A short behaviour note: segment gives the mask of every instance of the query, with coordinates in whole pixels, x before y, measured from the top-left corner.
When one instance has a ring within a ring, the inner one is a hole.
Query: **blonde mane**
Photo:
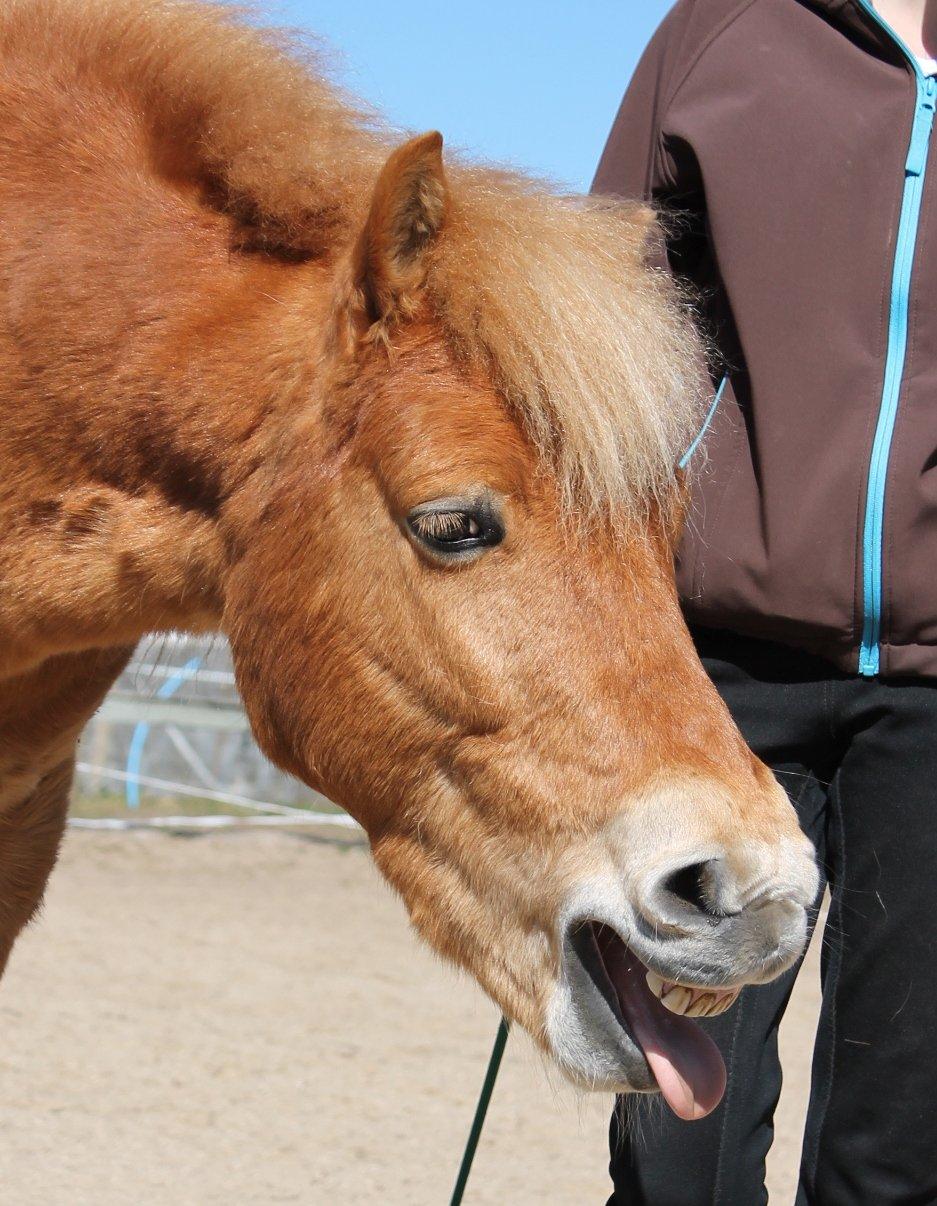
[[[696,339],[668,280],[643,264],[650,217],[640,205],[561,195],[548,185],[518,173],[463,162],[447,155],[452,214],[436,249],[428,283],[435,309],[460,356],[487,367],[557,476],[566,507],[573,514],[633,515],[668,492],[675,463],[698,425],[701,393]],[[0,61],[29,57],[58,79],[93,78],[140,113],[155,142],[183,147],[191,168],[269,246],[304,255],[328,255],[348,244],[361,220],[374,177],[398,136],[329,82],[318,53],[300,38],[251,26],[231,6],[171,0],[5,0],[0,17]]]

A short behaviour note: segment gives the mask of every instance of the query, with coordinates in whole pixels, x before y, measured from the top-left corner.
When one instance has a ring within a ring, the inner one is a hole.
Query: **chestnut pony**
[[[591,1087],[661,1091],[683,1117],[701,1116],[718,1101],[725,1073],[695,1016],[726,1007],[740,985],[774,977],[800,953],[816,881],[813,858],[783,791],[746,748],[700,666],[679,612],[670,569],[680,503],[673,467],[698,422],[697,347],[664,278],[644,264],[652,217],[640,206],[564,198],[520,175],[443,159],[437,133],[399,144],[326,82],[314,59],[281,37],[241,24],[226,7],[164,0],[4,0],[0,21],[0,961],[39,903],[61,838],[78,735],[144,632],[173,629],[227,634],[256,739],[274,761],[344,805],[365,826],[377,864],[404,899],[415,927],[436,950],[468,970],[574,1081]]]

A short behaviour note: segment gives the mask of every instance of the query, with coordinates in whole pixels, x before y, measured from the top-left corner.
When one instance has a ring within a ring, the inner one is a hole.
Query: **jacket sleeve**
[[[690,294],[700,299],[695,309],[699,324],[709,331],[713,320],[703,299],[710,280],[711,255],[705,218],[705,201],[699,169],[692,148],[668,129],[668,108],[686,73],[699,33],[695,26],[697,0],[679,0],[659,27],[638,64],[619,109],[601,157],[591,190],[592,194],[613,195],[650,203],[662,216],[657,235],[647,247],[647,261],[652,267],[665,269],[689,288]]]
[[[665,147],[664,132],[664,108],[687,3],[683,0],[672,9],[655,34],[640,60],[620,106],[600,160],[591,189],[592,194],[609,194],[657,203],[665,202],[668,196],[679,190],[674,164]]]

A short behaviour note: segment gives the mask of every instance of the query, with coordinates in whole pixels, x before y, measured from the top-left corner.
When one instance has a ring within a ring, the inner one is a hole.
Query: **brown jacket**
[[[663,23],[635,73],[600,162],[594,191],[649,197],[678,213],[667,240],[671,267],[699,289],[706,324],[728,381],[704,438],[689,462],[694,504],[677,572],[690,621],[779,640],[823,655],[848,672],[937,676],[937,150],[927,162],[937,80],[927,80],[863,0],[680,0]]]

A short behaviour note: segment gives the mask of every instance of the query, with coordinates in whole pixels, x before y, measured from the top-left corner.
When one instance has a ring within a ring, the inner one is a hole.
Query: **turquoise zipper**
[[[859,0],[860,4],[900,47],[913,68],[916,84],[916,103],[905,167],[905,178],[892,274],[887,352],[881,401],[869,466],[863,536],[863,629],[859,656],[858,673],[867,677],[879,674],[882,603],[882,542],[887,471],[906,357],[910,287],[931,132],[934,124],[937,79],[924,76],[907,46],[864,0]]]

